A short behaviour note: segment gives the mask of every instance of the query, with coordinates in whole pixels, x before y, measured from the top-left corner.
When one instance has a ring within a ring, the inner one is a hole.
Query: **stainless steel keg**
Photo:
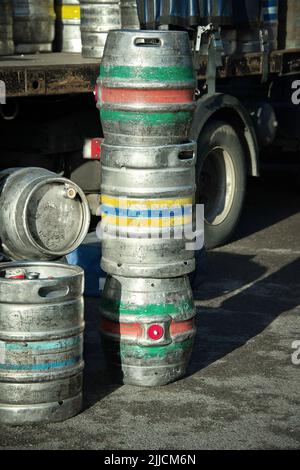
[[[193,208],[195,193],[195,173],[196,145],[194,142],[180,145],[155,147],[125,147],[111,146],[104,143],[101,148],[102,172],[101,198],[102,202],[102,269],[111,274],[130,277],[171,277],[184,275],[194,270],[194,252],[187,248],[187,243],[192,241],[193,221]]]
[[[12,0],[2,0],[0,3],[0,55],[11,55],[14,53],[13,30]]]
[[[0,177],[0,236],[4,252],[14,259],[53,259],[61,257],[77,248],[84,239],[89,229],[90,217],[90,209],[86,198],[82,190],[74,183],[47,170],[39,168],[24,168],[4,172]]]
[[[82,49],[82,54],[84,57],[101,58],[103,54],[108,32],[114,29],[118,29],[121,27],[120,8],[119,1],[113,0],[80,0],[81,10],[81,27]]]
[[[80,19],[80,4],[79,0],[56,0],[55,8],[56,14],[56,49],[61,52],[66,52],[77,53],[81,52],[82,46],[81,42]]]
[[[52,45],[55,35],[55,21],[54,0],[13,0],[14,30],[14,35],[15,49],[17,53],[23,53],[48,52],[52,51]]]
[[[121,25],[123,29],[140,29],[140,24],[138,16],[137,5],[137,1],[135,0],[120,0],[121,16]]]
[[[106,144],[132,146],[155,146],[181,143],[187,140],[195,106],[194,93],[196,86],[188,33],[180,31],[130,31],[122,30],[109,33],[100,69],[100,75],[98,81],[98,104]]]
[[[196,330],[194,321],[196,313],[188,277],[180,277],[172,279],[147,279],[119,277],[109,277],[106,282],[102,298],[100,302],[102,339],[110,370],[118,381],[127,384],[146,386],[157,386],[167,384],[184,376],[189,362]]]
[[[80,412],[82,404],[83,339],[84,321],[84,309],[83,300],[84,276],[81,268],[58,263],[23,262],[19,263],[1,263],[0,268],[0,423],[23,424],[41,422],[63,421]]]

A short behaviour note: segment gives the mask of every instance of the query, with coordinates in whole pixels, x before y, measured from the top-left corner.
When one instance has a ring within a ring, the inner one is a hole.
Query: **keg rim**
[[[27,216],[25,217],[24,222],[24,227],[26,235],[35,248],[36,248],[42,253],[52,256],[56,257],[61,257],[66,255],[77,249],[84,240],[87,234],[86,227],[89,227],[90,223],[91,216],[90,209],[83,190],[75,183],[70,180],[66,178],[57,176],[58,177],[51,177],[51,181],[48,181],[48,177],[44,178],[40,181],[36,183],[29,193],[24,206],[23,214],[27,214],[29,204],[32,198],[37,191],[43,186],[50,183],[71,184],[76,190],[79,195],[81,200],[82,214],[82,222],[81,227],[78,235],[73,241],[66,249],[59,251],[46,248],[41,244],[38,243],[33,237],[29,229]]]
[[[43,262],[35,261],[25,261],[19,260],[21,261],[14,261],[10,262],[0,263],[0,272],[7,268],[19,268],[34,267],[32,268],[43,267],[65,269],[71,272],[69,275],[61,276],[57,278],[54,278],[53,281],[62,280],[73,278],[84,275],[84,270],[80,266],[72,265],[66,263],[62,263],[42,261]],[[40,283],[41,279],[32,280],[26,279],[20,279],[18,283],[32,283],[36,282]],[[0,278],[0,282],[11,283],[12,279]],[[48,279],[50,282],[52,279]]]

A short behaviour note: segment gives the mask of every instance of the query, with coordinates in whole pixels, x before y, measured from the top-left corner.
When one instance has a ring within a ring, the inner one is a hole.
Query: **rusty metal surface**
[[[93,91],[97,77],[99,73],[99,60],[89,59],[82,58],[81,54],[69,53],[52,53],[48,54],[39,54],[23,56],[14,56],[4,57],[0,59],[0,80],[4,81],[6,85],[6,91],[7,97],[58,95],[72,93],[84,93]]]
[[[257,75],[261,75],[263,68],[263,54],[259,52],[243,54],[238,55],[224,56],[222,60],[223,62],[222,66],[217,69],[217,78],[238,77]],[[274,74],[283,75],[300,69],[300,49],[294,49],[292,50],[278,50],[270,54],[269,67],[270,73]],[[205,79],[208,59],[207,56],[202,56],[198,58],[198,79]]]

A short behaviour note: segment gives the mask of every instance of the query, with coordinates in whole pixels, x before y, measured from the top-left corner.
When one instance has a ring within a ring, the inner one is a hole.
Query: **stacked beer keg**
[[[88,232],[90,219],[90,210],[84,194],[76,184],[49,171],[39,168],[10,169],[0,173],[0,236],[3,250],[7,258],[15,261],[0,264],[0,423],[19,424],[42,422],[63,421],[81,411],[82,403],[83,346],[84,315],[83,298],[84,276],[81,268],[67,265],[57,261],[80,245]]]
[[[195,105],[194,94],[196,84],[193,69],[188,36],[185,32],[121,30],[109,32],[97,84],[97,104],[99,108],[105,138],[101,148],[102,172],[102,267],[109,275],[106,282],[101,303],[101,331],[110,369],[119,380],[128,384],[150,386],[167,384],[179,378],[185,374],[191,352],[195,330],[195,308],[187,274],[194,270],[194,252],[187,250],[185,228],[193,226],[193,208],[195,192],[195,169],[196,143],[187,141]]]

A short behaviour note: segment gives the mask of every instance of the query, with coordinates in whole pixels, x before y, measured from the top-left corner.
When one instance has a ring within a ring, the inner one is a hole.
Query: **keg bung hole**
[[[138,47],[161,47],[162,43],[160,39],[158,38],[135,38],[134,43],[135,46]]]
[[[48,287],[43,287],[39,289],[38,294],[40,297],[49,299],[62,298],[68,295],[69,291],[69,287],[67,286],[63,288],[60,289],[56,286],[50,287],[52,286],[46,286]]]
[[[153,287],[154,289],[155,285],[154,282],[153,284],[152,282],[151,287]]]

